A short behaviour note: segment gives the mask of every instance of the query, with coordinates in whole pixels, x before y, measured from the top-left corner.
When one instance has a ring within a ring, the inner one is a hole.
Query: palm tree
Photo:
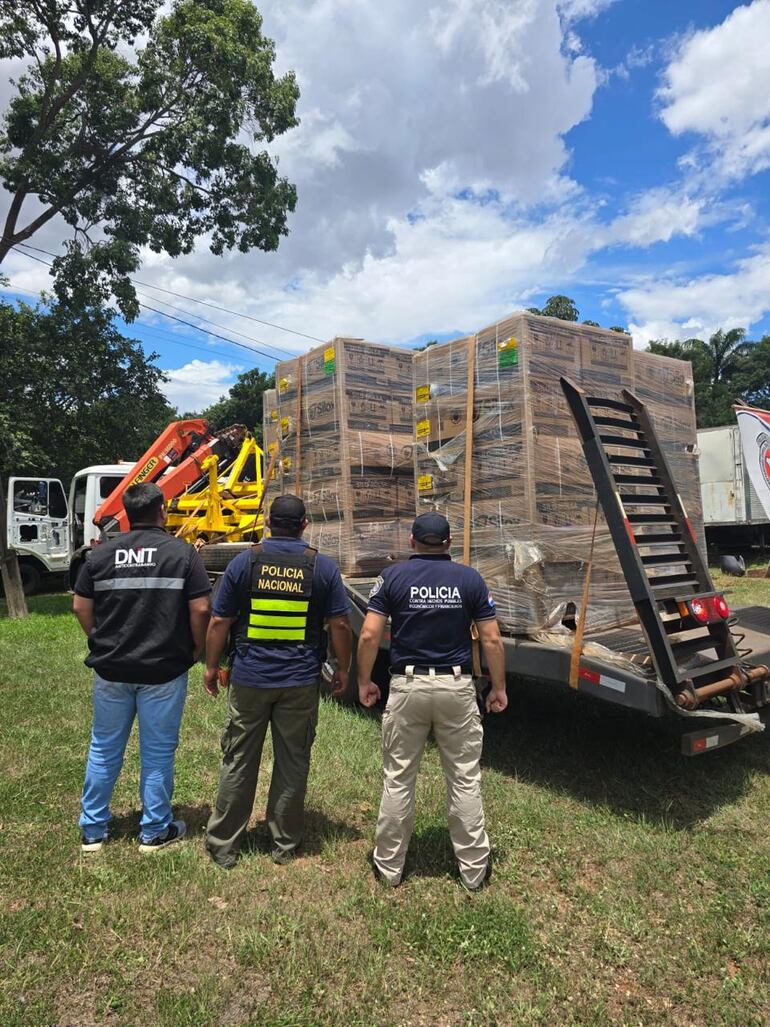
[[[699,339],[689,339],[683,346],[707,363],[710,382],[714,385],[731,380],[741,364],[744,357],[748,355],[756,344],[751,341],[745,341],[746,330],[742,328],[735,328],[727,331],[720,329],[713,333],[707,343]]]

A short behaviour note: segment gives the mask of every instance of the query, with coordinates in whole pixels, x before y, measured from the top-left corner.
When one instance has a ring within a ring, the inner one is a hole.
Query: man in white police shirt
[[[84,662],[94,670],[92,739],[87,763],[80,820],[83,852],[98,852],[106,839],[110,820],[110,802],[134,719],[138,717],[141,770],[140,793],[143,809],[140,824],[140,852],[154,852],[184,837],[185,822],[173,819],[171,804],[175,756],[187,688],[189,669],[203,649],[209,616],[210,581],[195,547],[165,533],[164,495],[156,484],[142,483],[128,487],[123,499],[130,530],[91,549],[76,581],[73,610],[88,638],[89,655]]]
[[[379,688],[370,678],[388,616],[391,620],[391,689],[382,722],[384,785],[376,831],[373,865],[375,875],[394,887],[400,883],[413,824],[416,777],[424,746],[431,726],[440,750],[447,785],[449,830],[463,885],[473,892],[483,888],[491,875],[490,844],[485,828],[480,788],[483,733],[472,674],[471,625],[476,624],[493,687],[486,700],[487,712],[501,712],[507,707],[503,647],[496,619],[494,602],[480,574],[472,568],[452,562],[448,552],[451,542],[448,520],[436,512],[420,514],[413,523],[411,544],[416,553],[407,561],[387,568],[372,590],[357,652],[359,699],[364,706],[372,706],[381,697]]]

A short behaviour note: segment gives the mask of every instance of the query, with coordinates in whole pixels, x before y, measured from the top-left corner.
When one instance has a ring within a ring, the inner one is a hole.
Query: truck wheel
[[[201,547],[199,551],[205,568],[210,571],[221,571],[225,569],[235,556],[251,548],[251,543],[215,543]]]
[[[42,580],[42,575],[36,564],[22,560],[20,563],[20,571],[23,589],[25,595],[32,595],[36,593],[40,587]]]

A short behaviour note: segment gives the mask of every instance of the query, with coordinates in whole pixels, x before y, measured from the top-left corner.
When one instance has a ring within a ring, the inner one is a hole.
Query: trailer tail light
[[[687,604],[690,613],[694,619],[703,624],[708,623],[710,617],[710,613],[707,602],[703,600],[695,599]]]
[[[730,610],[728,603],[722,595],[716,596],[702,599],[698,598],[687,601],[679,601],[677,604],[680,616],[684,619],[691,617],[702,625],[729,618]]]

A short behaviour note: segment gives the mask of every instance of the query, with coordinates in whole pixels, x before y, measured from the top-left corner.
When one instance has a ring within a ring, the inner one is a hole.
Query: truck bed
[[[761,728],[764,721],[770,722],[770,711],[765,711],[757,718],[699,709],[691,712],[678,708],[666,688],[657,680],[645,639],[640,628],[632,627],[585,636],[585,651],[581,658],[577,691],[586,696],[638,711],[654,717],[674,715],[696,721],[701,728],[683,736],[683,752],[693,754],[719,747]],[[536,687],[568,688],[572,635],[552,633],[535,638],[503,634],[508,680],[527,679]],[[733,631],[741,639],[739,648],[750,663],[770,664],[770,610],[755,606],[736,610]],[[375,578],[342,578],[352,604],[351,619],[354,635],[358,636],[365,613],[368,596]],[[389,635],[386,631],[382,649],[389,649]],[[387,666],[387,658],[383,652],[379,667]],[[693,658],[693,663],[708,662],[703,656]]]

